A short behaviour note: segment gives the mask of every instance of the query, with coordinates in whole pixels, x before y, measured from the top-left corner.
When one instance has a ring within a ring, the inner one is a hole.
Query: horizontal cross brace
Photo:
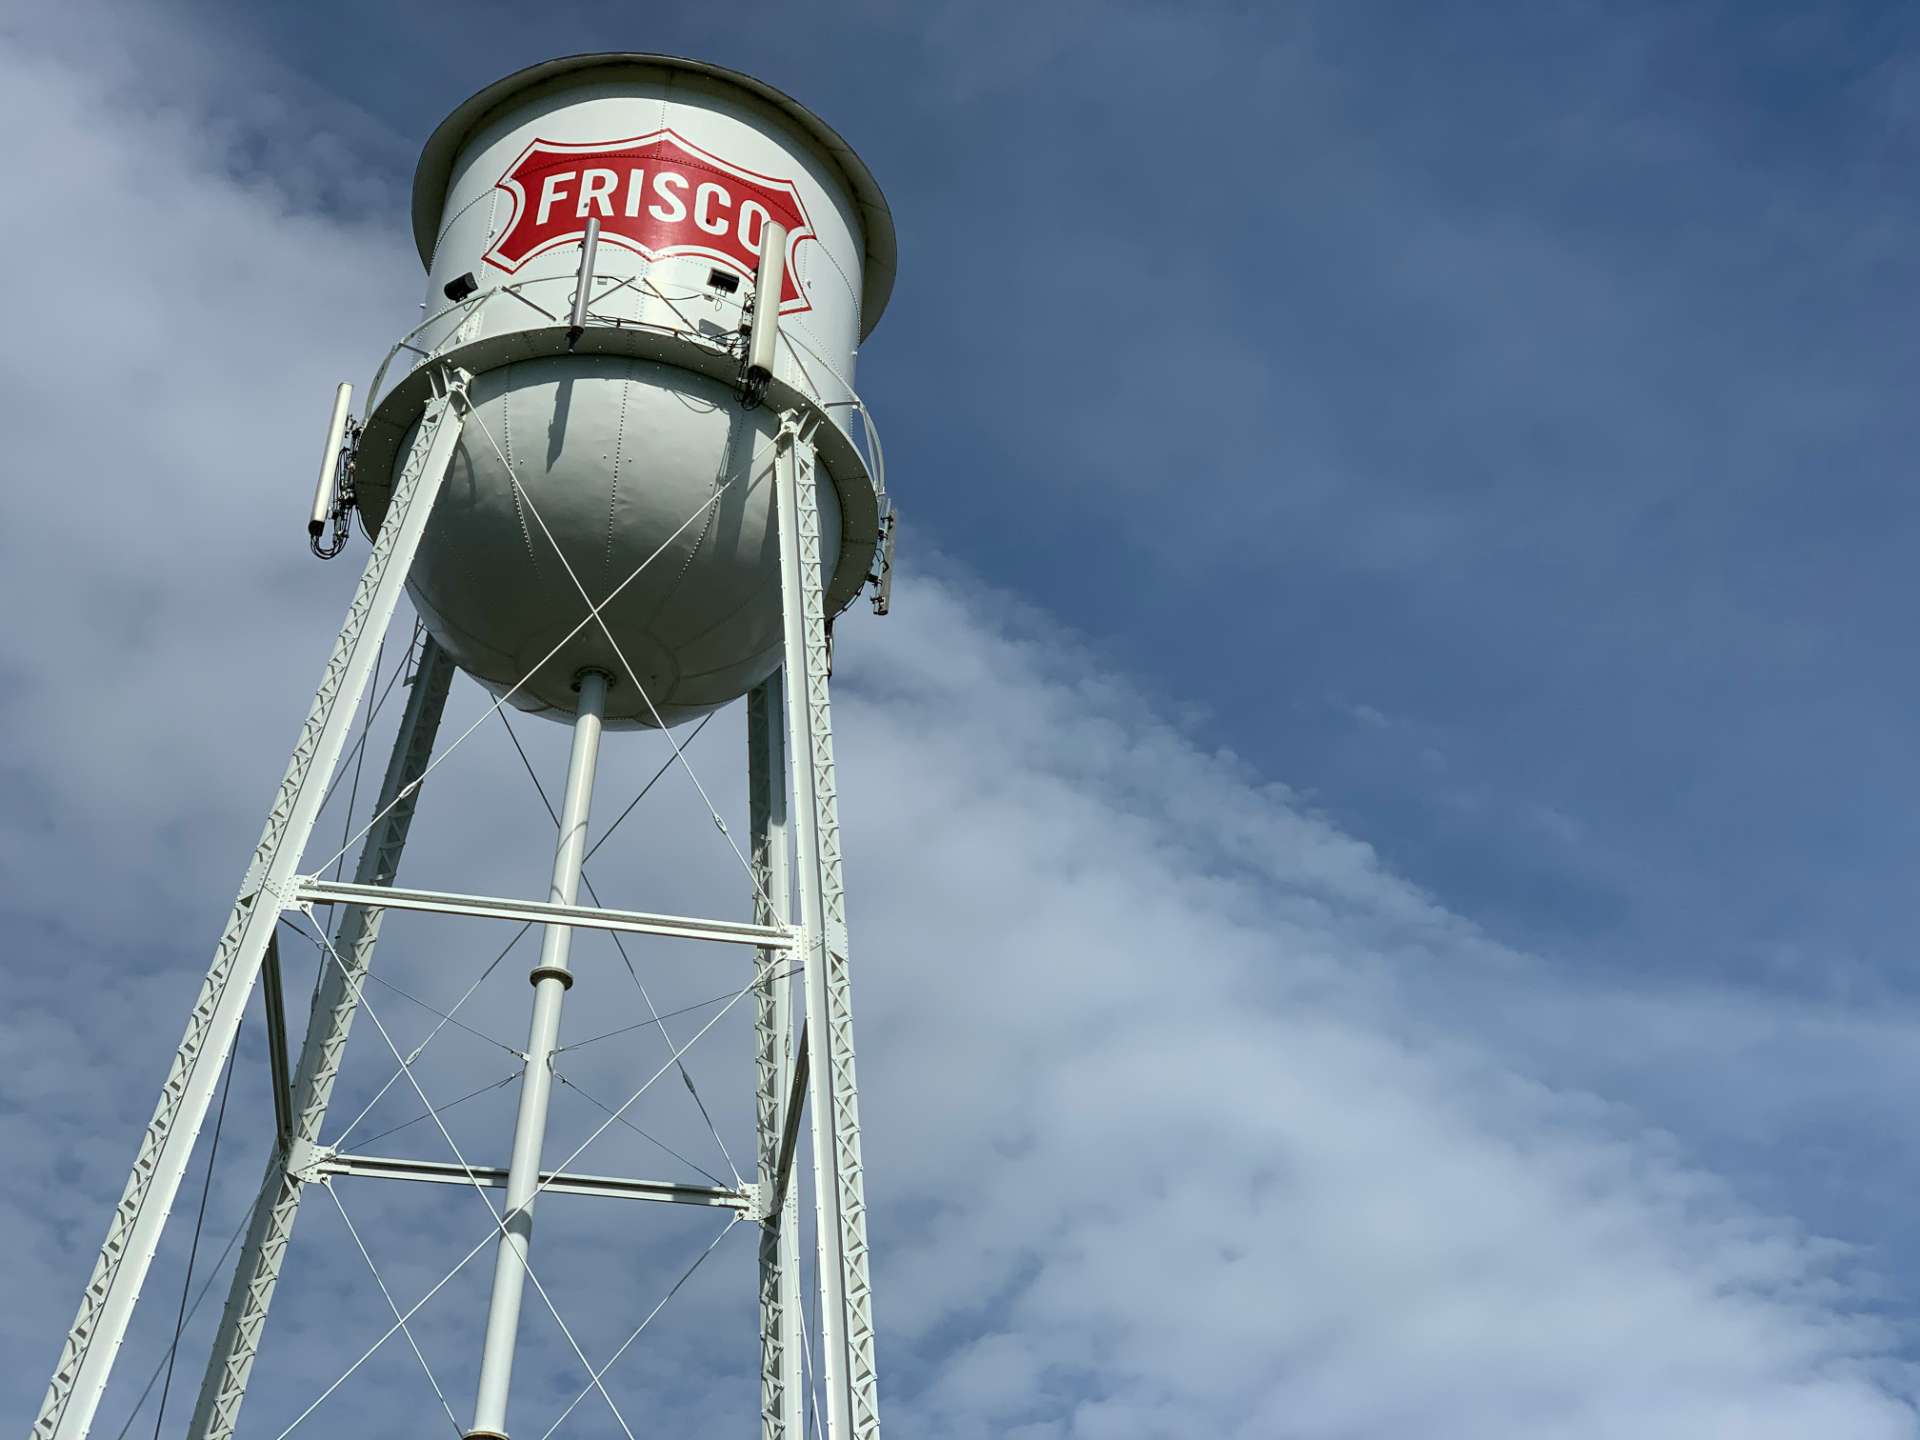
[[[544,924],[561,923],[594,929],[746,944],[776,951],[794,948],[794,933],[786,927],[560,904],[318,880],[308,876],[296,883],[292,904],[359,904],[374,908],[399,909]]]
[[[732,1208],[751,1214],[758,1199],[753,1186],[740,1190],[667,1182],[560,1172],[541,1172],[539,1183],[543,1191]],[[507,1182],[507,1169],[491,1167],[465,1168],[455,1163],[322,1152],[306,1172],[315,1178],[346,1175],[458,1185],[478,1185],[488,1188],[503,1188]]]

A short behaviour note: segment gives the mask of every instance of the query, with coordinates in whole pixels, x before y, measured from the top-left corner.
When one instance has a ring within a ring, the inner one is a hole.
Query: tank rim
[[[511,99],[550,80],[596,70],[662,69],[693,74],[735,86],[790,118],[847,182],[859,213],[864,241],[861,340],[876,327],[893,290],[897,265],[897,243],[891,212],[876,180],[845,139],[808,108],[784,92],[743,72],[692,58],[645,52],[598,52],[560,57],[521,69],[481,89],[455,108],[434,130],[424,146],[415,174],[411,200],[414,237],[423,265],[430,269],[440,219],[455,160],[467,140]]]
[[[735,358],[679,334],[648,329],[592,326],[575,342],[562,324],[483,337],[436,355],[401,379],[374,404],[362,427],[354,456],[355,487],[362,530],[370,539],[377,534],[390,501],[391,473],[403,439],[432,398],[434,376],[450,366],[477,376],[525,360],[565,356],[619,355],[662,363],[729,384],[738,372]],[[769,381],[764,404],[773,411],[798,410],[809,418],[815,454],[838,495],[842,521],[834,580],[824,598],[829,614],[838,614],[854,603],[867,581],[879,545],[880,499],[871,470],[851,438],[812,397],[777,375]]]

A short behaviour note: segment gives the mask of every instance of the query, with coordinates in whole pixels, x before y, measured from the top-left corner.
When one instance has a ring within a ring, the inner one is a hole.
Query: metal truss
[[[289,1170],[289,1155],[319,1141],[359,1001],[363,977],[369,974],[384,910],[355,904],[339,918],[334,944],[346,967],[322,966],[294,1086],[292,1134],[269,1158],[267,1178],[252,1214],[188,1433],[195,1440],[227,1440],[234,1432],[305,1186]],[[426,639],[375,807],[380,818],[366,839],[355,868],[355,882],[366,887],[392,885],[418,800],[418,786],[429,762],[455,666],[432,637]]]
[[[804,1424],[803,1349],[797,1326],[801,1313],[798,1193],[785,1182],[792,1155],[787,1140],[797,1122],[799,1097],[793,1090],[792,978],[773,971],[770,950],[757,957],[766,976],[755,995],[756,1126],[759,1192],[765,1203],[759,1249],[762,1440],[802,1440]],[[776,721],[785,714],[783,676],[778,672],[750,693],[747,703],[750,833],[756,920],[767,926],[786,926],[791,906],[785,735]]]
[[[210,963],[70,1330],[63,1344],[32,1434],[35,1440],[80,1440],[90,1427],[222,1069],[234,1041],[281,909],[277,900],[293,876],[375,664],[377,645],[393,612],[463,426],[464,376],[442,376],[440,391],[423,416],[385,518],[329,659],[222,936]]]
[[[879,1440],[872,1306],[847,953],[847,937],[829,692],[830,669],[814,451],[805,419],[791,411],[784,418],[776,443],[775,471],[785,643],[786,715],[794,801],[793,832],[806,959],[805,986],[822,1314],[823,1369],[830,1440]]]

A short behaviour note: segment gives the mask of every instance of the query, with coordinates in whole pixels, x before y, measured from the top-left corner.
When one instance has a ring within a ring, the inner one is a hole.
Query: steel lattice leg
[[[458,391],[435,400],[423,420],[287,768],[245,878],[196,1000],[76,1315],[62,1348],[32,1434],[35,1440],[79,1440],[87,1434],[246,1006],[286,895],[371,674],[379,641],[393,613],[463,425]]]
[[[847,940],[828,682],[829,662],[814,451],[796,416],[788,415],[778,438],[775,460],[784,624],[788,746],[794,791],[793,833],[805,944],[808,1052],[822,1309],[823,1364],[830,1440],[876,1440],[879,1434],[873,1324],[847,954]]]
[[[802,1440],[804,1421],[803,1357],[797,1321],[801,1311],[798,1239],[798,1189],[788,1183],[778,1211],[764,1219],[759,1249],[762,1425],[763,1440]],[[774,925],[790,924],[787,774],[784,733],[780,724],[785,702],[781,675],[777,673],[748,695],[748,724],[751,855],[756,923]],[[791,1006],[792,978],[772,973],[777,952],[760,951],[756,963],[768,973],[756,995],[755,1034],[758,1183],[763,1197],[775,1194],[794,1064]]]
[[[345,964],[322,966],[295,1080],[291,1153],[275,1150],[250,1222],[188,1433],[190,1440],[231,1440],[299,1208],[304,1184],[295,1178],[302,1149],[318,1144],[367,971],[371,965],[384,911],[352,905],[337,923],[334,947]],[[424,641],[412,687],[375,806],[376,821],[356,862],[355,883],[393,885],[417,801],[416,787],[429,764],[455,665],[431,636]]]

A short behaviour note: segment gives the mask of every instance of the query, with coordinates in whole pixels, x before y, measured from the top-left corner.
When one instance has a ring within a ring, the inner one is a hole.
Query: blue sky
[[[887,1392],[918,1432],[1076,1437],[1191,1433],[1192,1416],[1244,1435],[1911,1434],[1919,1255],[1902,1222],[1920,1161],[1901,1102],[1915,1068],[1911,579],[1916,160],[1920,22],[1901,6],[853,6],[822,10],[348,5],[85,7],[0,22],[22,146],[8,230],[29,240],[5,374],[21,504],[0,582],[17,622],[0,657],[3,916],[21,937],[20,1079],[0,1101],[10,1141],[73,1195],[10,1175],[6,1212],[46,1239],[7,1331],[5,1395],[32,1402],[351,576],[305,564],[284,525],[325,385],[369,370],[417,298],[403,202],[418,142],[466,94],[523,63],[579,49],[666,49],[747,69],[809,102],[854,143],[887,190],[901,233],[902,281],[860,369],[905,518],[897,616],[845,635],[845,759],[857,929],[873,953],[925,956],[928,976],[872,965],[862,1067],[871,1084]],[[914,1134],[939,1093],[929,1056],[961,1064],[989,1034],[1005,1042],[1002,1076],[973,1087],[950,1158]],[[941,1201],[998,1164],[1032,1206]],[[107,1000],[55,984],[39,952],[126,982]],[[79,656],[127,694],[73,716]],[[61,245],[44,220],[105,206],[113,223]],[[1146,1267],[1131,1292],[1098,1284],[1102,1252]],[[94,1051],[116,1084],[76,1096],[75,1068]],[[287,347],[288,275],[313,288]],[[1157,1326],[1136,1309],[1144,1289],[1176,1298]],[[75,473],[106,491],[107,517],[71,492]],[[969,970],[1001,997],[976,1015]],[[1239,1198],[1180,1195],[1200,1175]]]

